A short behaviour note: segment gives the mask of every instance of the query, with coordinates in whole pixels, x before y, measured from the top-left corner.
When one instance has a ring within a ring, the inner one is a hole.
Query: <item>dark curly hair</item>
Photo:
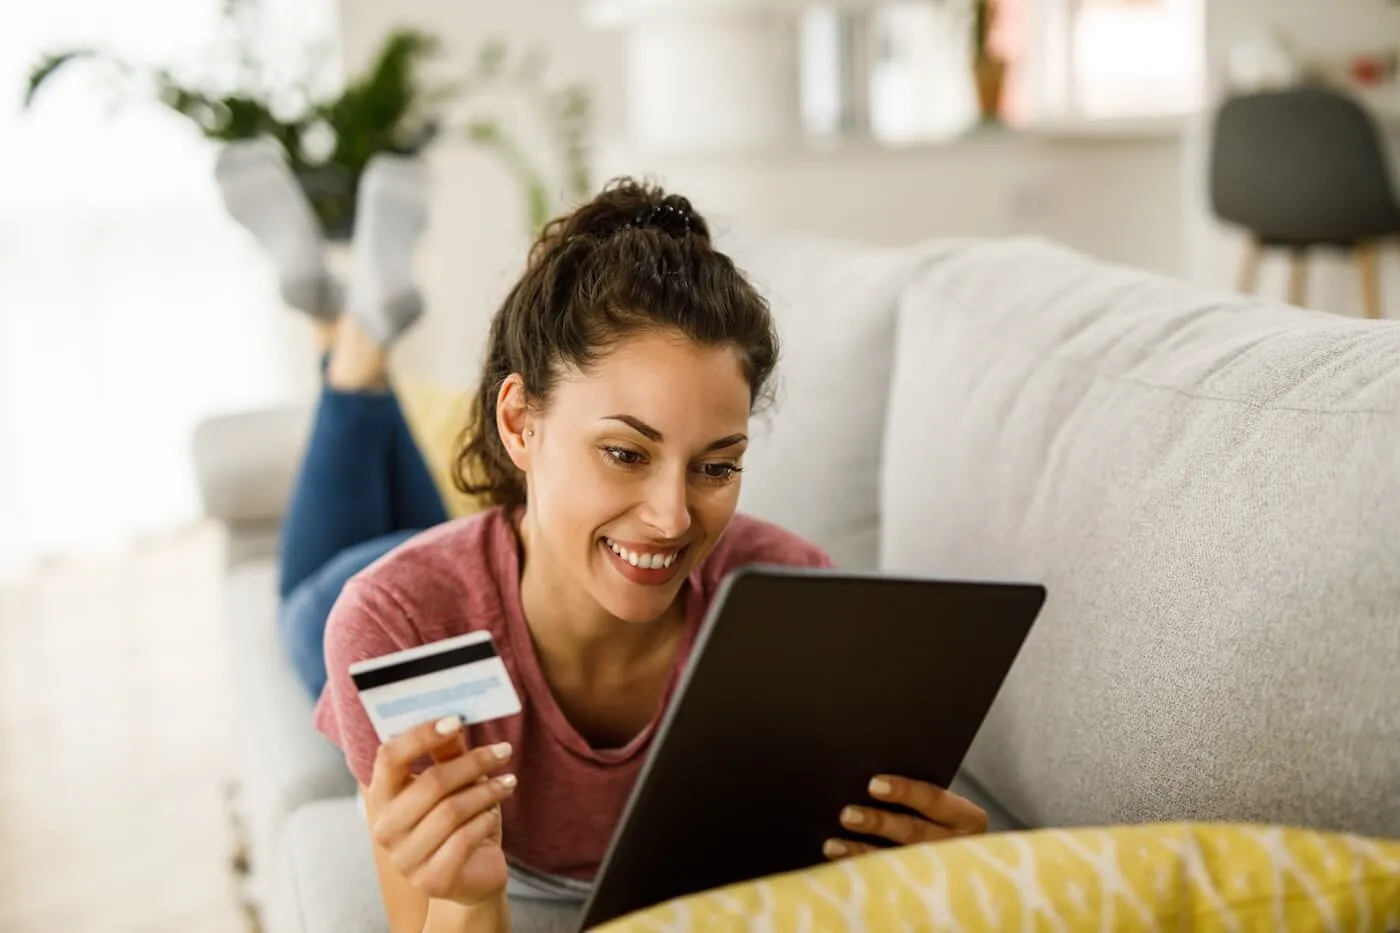
[[[727,256],[714,248],[708,225],[686,199],[630,178],[611,181],[596,197],[569,214],[549,222],[531,249],[526,270],[493,318],[482,376],[454,471],[458,489],[507,508],[526,503],[525,482],[503,446],[496,426],[496,405],[501,384],[512,374],[520,374],[527,395],[535,404],[546,405],[559,375],[569,369],[586,372],[606,351],[632,336],[649,331],[672,330],[703,346],[733,346],[742,355],[754,408],[763,401],[780,350],[768,304]]]

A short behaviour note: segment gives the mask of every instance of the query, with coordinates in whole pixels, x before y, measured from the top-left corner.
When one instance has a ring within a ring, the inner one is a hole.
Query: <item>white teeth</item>
[[[679,555],[679,551],[668,554],[644,554],[630,551],[620,546],[610,539],[605,539],[605,542],[612,551],[629,564],[640,569],[662,569],[671,567]]]

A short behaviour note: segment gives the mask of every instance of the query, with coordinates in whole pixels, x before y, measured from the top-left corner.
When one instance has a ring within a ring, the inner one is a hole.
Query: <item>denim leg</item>
[[[449,517],[438,489],[405,417],[400,410],[395,421],[391,508],[397,528],[428,528],[446,522]]]
[[[325,629],[330,613],[344,586],[349,579],[415,535],[419,530],[405,530],[365,541],[345,549],[296,585],[283,600],[279,610],[278,625],[280,638],[300,682],[314,700],[319,697],[327,678],[323,646]]]
[[[390,391],[346,392],[326,387],[322,393],[303,462],[282,526],[279,593],[284,597],[347,548],[404,530],[421,530],[444,521],[447,516],[436,488],[409,431],[396,398]]]

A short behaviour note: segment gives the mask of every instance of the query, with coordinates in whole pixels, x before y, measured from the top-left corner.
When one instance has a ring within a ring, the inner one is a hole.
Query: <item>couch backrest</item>
[[[896,249],[720,224],[715,241],[770,301],[782,338],[782,358],[776,376],[777,404],[754,420],[750,451],[746,457],[741,510],[776,523],[822,545],[842,567],[872,569],[876,566],[879,532],[879,475],[898,298],[920,268],[954,248],[952,242]]]
[[[1196,289],[1148,274],[1112,267],[1037,241],[976,244],[926,270],[901,298],[882,485],[884,567],[956,578],[1036,580],[1048,585],[1049,601],[967,762],[967,770],[1027,824],[1064,825],[1183,819],[1260,820],[1400,837],[1400,322],[1364,322]]]

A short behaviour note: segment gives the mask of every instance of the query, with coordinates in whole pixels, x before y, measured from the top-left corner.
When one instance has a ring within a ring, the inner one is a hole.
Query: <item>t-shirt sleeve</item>
[[[352,580],[344,588],[328,619],[324,641],[328,679],[315,709],[315,726],[341,749],[351,772],[362,785],[370,784],[374,760],[380,743],[372,724],[362,705],[348,669],[354,663],[398,651],[413,644],[407,613],[389,593],[373,583],[365,580]]]

